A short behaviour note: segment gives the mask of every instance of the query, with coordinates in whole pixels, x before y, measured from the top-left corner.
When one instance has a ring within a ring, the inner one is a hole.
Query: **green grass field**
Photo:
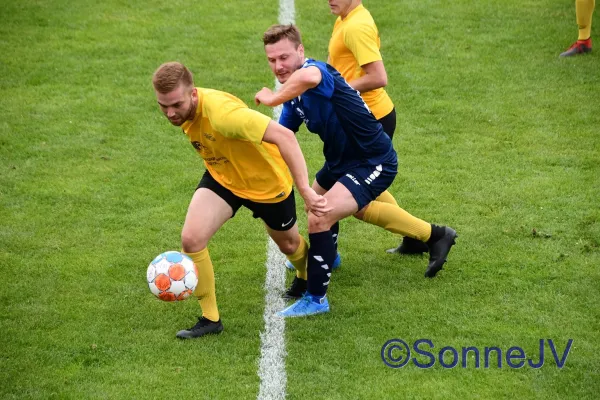
[[[423,279],[426,257],[401,257],[383,252],[399,242],[392,234],[349,218],[341,223],[340,248],[344,265],[334,274],[329,295],[332,311],[327,315],[286,321],[287,398],[294,399],[595,399],[600,389],[600,205],[600,60],[598,53],[564,60],[557,57],[577,38],[574,1],[364,1],[379,25],[390,93],[398,110],[398,127],[394,141],[401,167],[391,191],[406,210],[431,222],[452,225],[460,236],[444,270],[434,280]],[[151,84],[151,74],[162,61],[180,60],[194,71],[197,85],[229,91],[249,104],[260,87],[274,85],[259,38],[267,27],[278,20],[278,1],[185,2],[131,1],[78,2],[25,0],[3,3],[0,12],[0,268],[5,280],[0,287],[0,399],[133,399],[161,398],[256,399],[260,382],[257,373],[263,317],[267,237],[260,223],[244,209],[215,236],[209,246],[215,267],[218,301],[225,329],[222,335],[189,342],[176,341],[175,331],[192,326],[199,309],[195,300],[175,304],[161,303],[150,294],[145,281],[146,265],[161,251],[180,248],[179,235],[188,204],[204,166],[183,135],[164,118],[157,107]],[[425,337],[435,343],[435,353],[443,346],[522,347],[530,358],[539,360],[539,339],[553,339],[560,356],[569,338],[574,341],[565,366],[559,370],[548,347],[542,369],[498,367],[476,368],[470,359],[468,367],[420,369],[411,364],[399,369],[386,368],[380,356],[382,344],[395,337],[410,343]],[[309,55],[324,60],[333,21],[325,0],[297,0],[296,16]],[[299,133],[312,176],[323,162],[316,136]],[[300,216],[300,226],[306,235],[306,217]]]

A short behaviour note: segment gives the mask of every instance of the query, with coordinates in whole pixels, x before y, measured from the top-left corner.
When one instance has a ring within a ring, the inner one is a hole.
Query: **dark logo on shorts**
[[[213,141],[217,141],[216,140],[212,134],[210,133],[203,133],[203,135],[206,139],[215,142]]]
[[[202,152],[202,150],[206,147],[200,142],[196,141],[192,141],[191,143],[194,148],[198,151]]]

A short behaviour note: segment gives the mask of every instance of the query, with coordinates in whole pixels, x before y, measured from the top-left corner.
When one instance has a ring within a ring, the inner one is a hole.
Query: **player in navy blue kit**
[[[318,134],[324,143],[325,164],[317,174],[312,188],[326,198],[331,211],[324,213],[308,212],[309,251],[306,271],[297,271],[296,278],[288,292],[289,297],[303,297],[278,314],[285,317],[312,315],[329,311],[329,305],[326,295],[331,276],[331,268],[337,253],[331,228],[339,220],[352,215],[366,222],[380,226],[394,233],[414,238],[428,243],[430,258],[425,276],[433,278],[442,267],[457,235],[450,227],[432,225],[411,215],[396,205],[373,200],[391,185],[397,173],[397,156],[390,140],[357,91],[350,87],[334,68],[322,62],[305,58],[299,30],[294,25],[273,25],[263,36],[267,58],[272,71],[282,85],[276,93],[265,87],[255,95],[255,103],[274,107],[283,103],[283,109],[279,123],[297,133],[301,124],[305,123],[309,131]],[[303,282],[302,276],[306,276],[307,280]]]

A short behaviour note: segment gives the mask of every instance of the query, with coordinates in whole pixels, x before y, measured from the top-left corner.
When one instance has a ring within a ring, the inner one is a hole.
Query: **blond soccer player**
[[[307,243],[298,233],[292,177],[299,192],[311,212],[321,214],[329,212],[326,199],[316,193],[309,185],[307,169],[302,153],[293,132],[262,114],[247,107],[241,100],[230,94],[217,90],[195,87],[191,73],[182,63],[170,62],[161,65],[153,74],[153,84],[159,107],[171,124],[182,128],[197,152],[203,158],[206,169],[190,202],[181,235],[183,251],[195,261],[199,274],[198,285],[194,293],[198,298],[202,315],[193,327],[178,331],[176,336],[184,340],[222,332],[223,327],[217,307],[213,266],[207,246],[210,239],[226,221],[233,217],[238,209],[243,206],[251,210],[254,217],[262,219],[267,232],[287,258],[306,277]]]

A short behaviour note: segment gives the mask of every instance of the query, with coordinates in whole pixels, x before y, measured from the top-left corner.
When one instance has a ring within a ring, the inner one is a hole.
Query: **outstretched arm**
[[[301,95],[306,91],[317,86],[321,81],[322,77],[321,72],[317,67],[313,66],[308,66],[310,67],[297,69],[279,89],[276,93],[270,89],[265,87],[258,92],[255,96],[255,102],[257,105],[262,104],[272,107],[280,105]]]
[[[278,148],[291,173],[298,191],[302,197],[308,209],[317,215],[322,215],[330,211],[332,207],[327,207],[327,202],[326,198],[317,194],[311,187],[309,183],[307,168],[305,160],[296,138],[293,132],[274,121],[271,121],[268,126],[263,137],[264,142],[275,144]]]

